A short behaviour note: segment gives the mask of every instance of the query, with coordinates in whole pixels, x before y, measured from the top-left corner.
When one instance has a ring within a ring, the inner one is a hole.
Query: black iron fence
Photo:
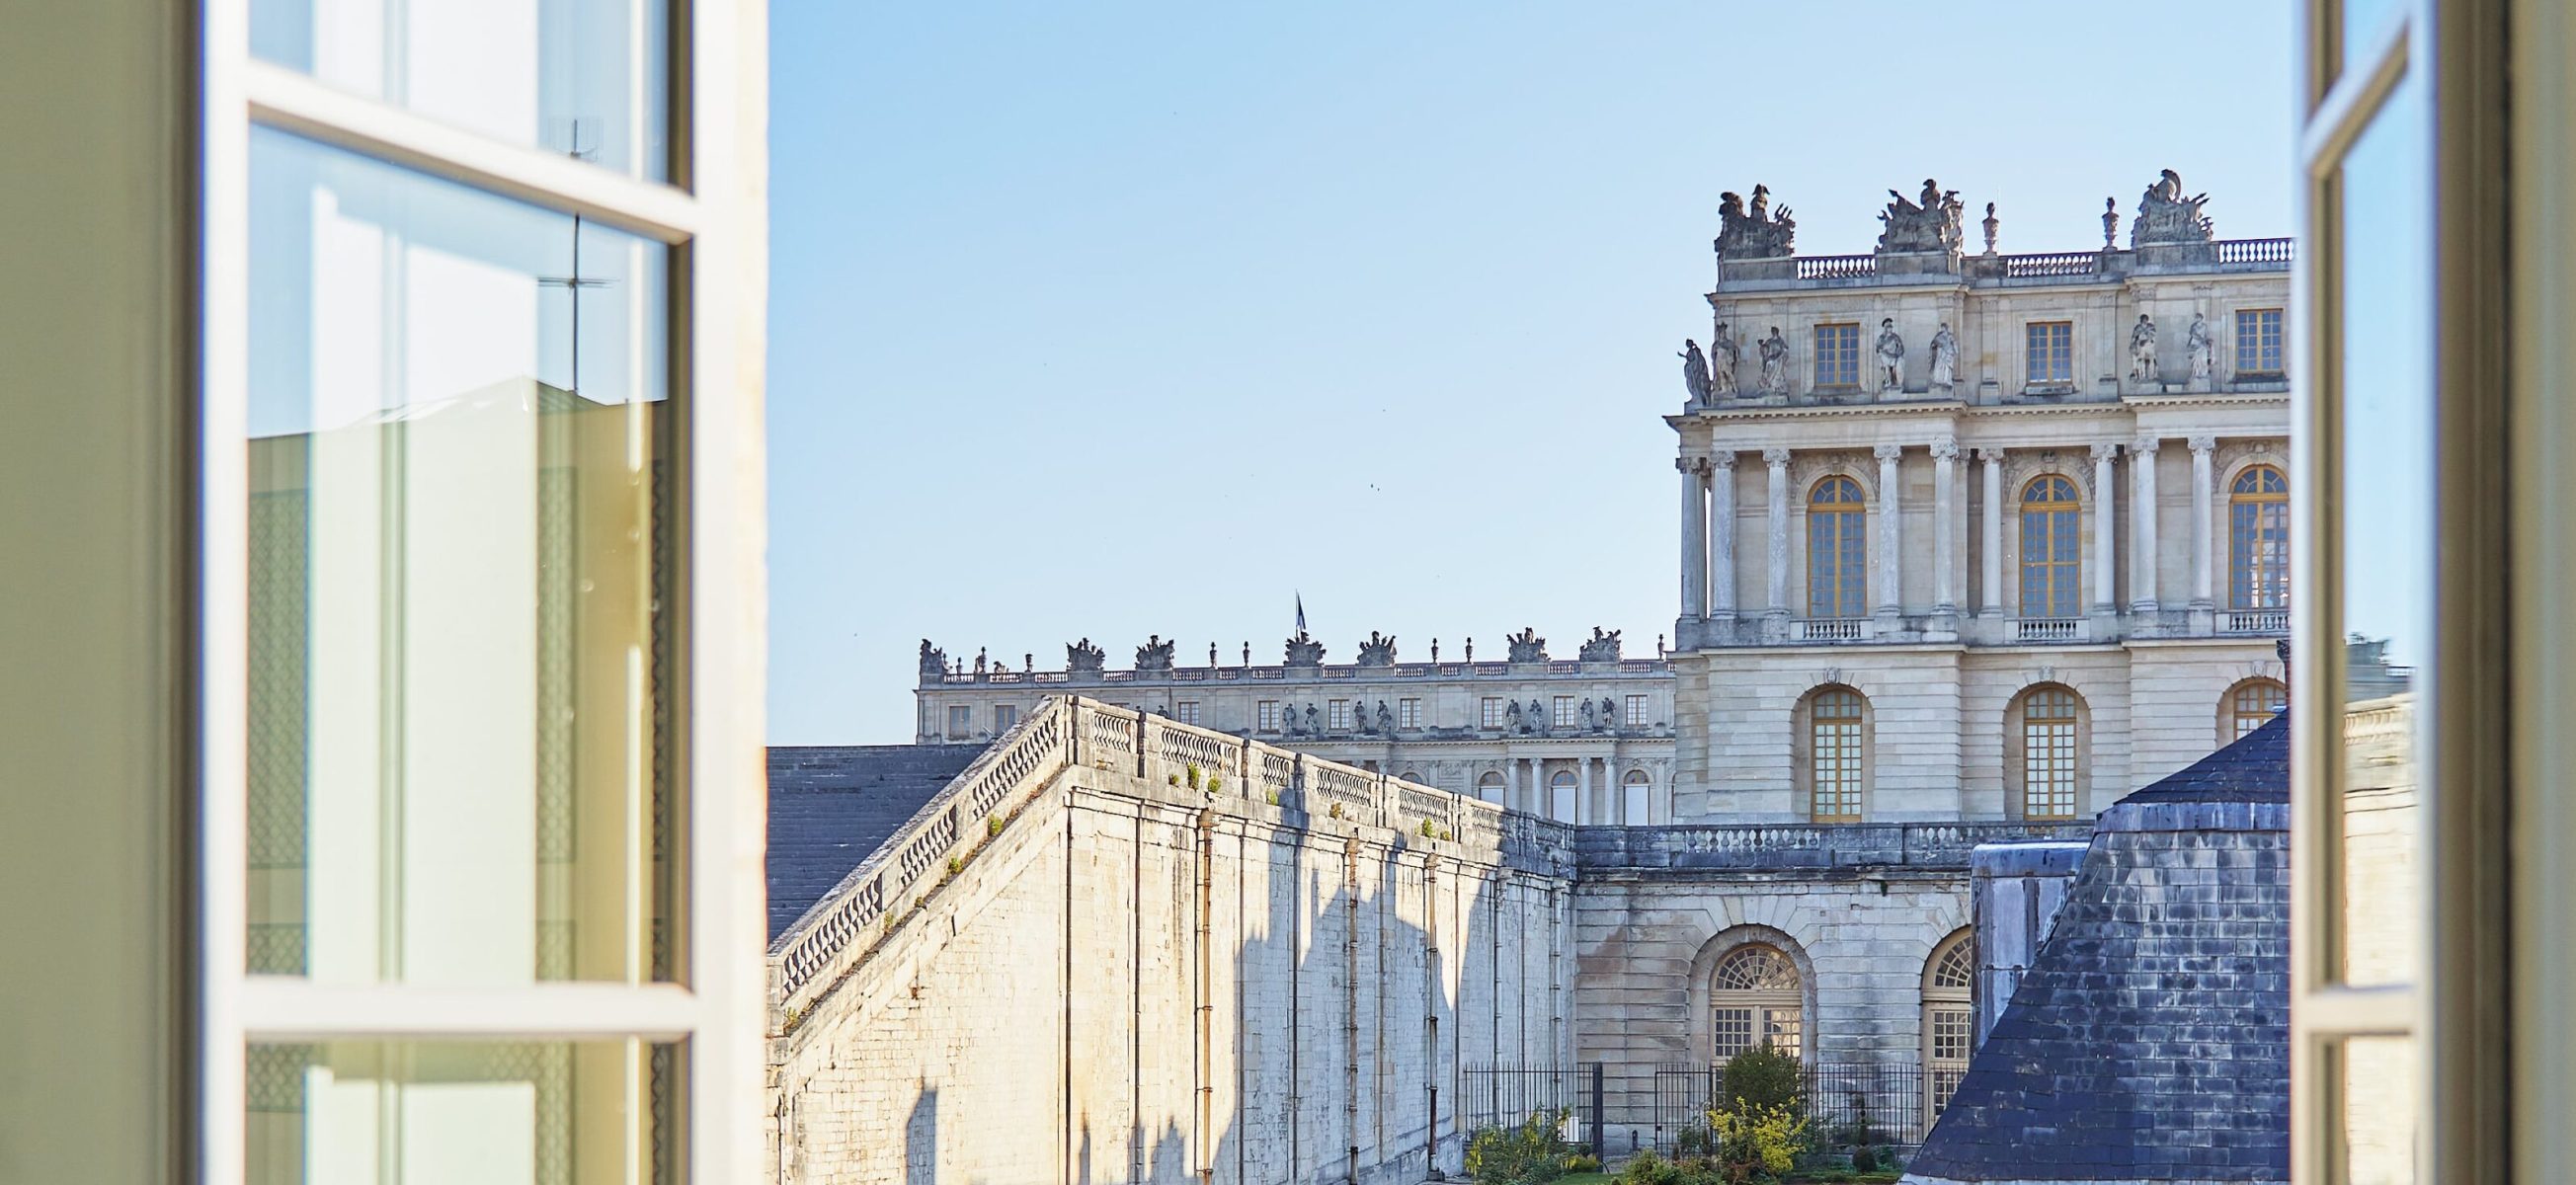
[[[1827,1063],[1805,1066],[1801,1073],[1800,1104],[1819,1148],[1840,1149],[1860,1146],[1913,1148],[1919,1146],[1961,1077],[1956,1069],[1905,1063]],[[1670,1066],[1655,1072],[1653,1143],[1658,1152],[1668,1156],[1707,1150],[1710,1111],[1724,1095],[1724,1066]]]
[[[1467,1068],[1463,1072],[1463,1096],[1458,1103],[1466,1128],[1516,1126],[1539,1112],[1562,1110],[1569,1114],[1563,1136],[1597,1156],[1603,1154],[1602,1141],[1605,1096],[1603,1063],[1595,1062],[1563,1066],[1509,1064]]]

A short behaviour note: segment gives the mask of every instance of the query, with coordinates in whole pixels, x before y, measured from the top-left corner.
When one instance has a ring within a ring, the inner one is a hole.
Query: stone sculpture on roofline
[[[1086,637],[1077,642],[1067,645],[1066,667],[1069,674],[1080,675],[1099,675],[1105,668],[1105,651]]]
[[[1756,184],[1749,212],[1739,194],[1727,192],[1721,194],[1721,233],[1714,245],[1720,259],[1735,260],[1784,257],[1794,254],[1795,223],[1790,208],[1784,205],[1774,214],[1769,211],[1769,192],[1766,186]]]
[[[2198,244],[2211,242],[2214,237],[2212,220],[2201,212],[2209,197],[2206,193],[2185,197],[2180,175],[2172,169],[2164,169],[2158,181],[2144,191],[2132,229],[2132,248],[2160,244]]]
[[[1910,200],[1894,189],[1888,190],[1892,200],[1880,216],[1884,227],[1875,250],[1880,253],[1920,253],[1955,252],[1962,250],[1964,206],[1955,190],[1943,191],[1936,180],[1926,178],[1919,201]]]
[[[1548,661],[1545,646],[1545,639],[1537,635],[1533,627],[1526,627],[1518,635],[1506,635],[1509,646],[1508,661],[1512,663],[1531,663]]]
[[[922,680],[935,682],[944,677],[947,671],[947,659],[942,649],[934,647],[928,639],[923,639],[920,644],[918,674]]]
[[[1301,629],[1286,641],[1285,660],[1288,666],[1320,666],[1323,660],[1325,648],[1321,642],[1311,638],[1306,631]]]
[[[1586,662],[1617,662],[1621,656],[1620,631],[1613,630],[1605,631],[1602,627],[1594,626],[1591,640],[1581,643],[1579,650],[1579,660]]]
[[[1171,671],[1174,666],[1174,642],[1163,640],[1157,635],[1149,635],[1149,642],[1136,648],[1135,669],[1139,671]]]
[[[1396,657],[1396,638],[1392,635],[1382,635],[1372,630],[1370,640],[1360,646],[1356,665],[1367,667],[1388,667],[1394,664]]]

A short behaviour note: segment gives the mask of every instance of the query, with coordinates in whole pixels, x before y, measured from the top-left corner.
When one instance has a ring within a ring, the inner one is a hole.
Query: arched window
[[[1652,801],[1652,778],[1643,769],[1632,769],[1622,777],[1622,796],[1623,824],[1631,826],[1641,826],[1653,821]]]
[[[1929,1073],[1930,1094],[1927,1100],[1931,1118],[1937,1118],[1955,1091],[1967,1067],[1973,1044],[1972,1007],[1975,961],[1972,931],[1963,928],[1938,944],[1926,965],[1922,991],[1922,1025],[1925,1065]]]
[[[1848,476],[1833,475],[1817,483],[1811,491],[1808,510],[1808,616],[1819,618],[1863,616],[1866,581],[1865,504],[1858,483]]]
[[[2077,797],[2078,725],[2076,697],[2063,687],[2042,687],[2025,694],[2021,714],[2023,817],[2031,819],[2061,819],[2075,816]]]
[[[1714,1062],[1722,1064],[1737,1054],[1763,1044],[1794,1057],[1802,1051],[1803,990],[1796,966],[1785,953],[1769,945],[1754,944],[1741,947],[1722,957],[1713,973],[1711,986],[1713,1049]]]
[[[2079,613],[2080,544],[2079,505],[2074,484],[2063,476],[2051,474],[2035,478],[2025,486],[2022,495],[2020,549],[2020,616],[2027,618],[2068,618]]]
[[[2228,692],[2222,707],[2222,744],[2242,738],[2269,721],[2286,705],[2286,687],[2279,682],[2268,678],[2252,678],[2239,683]]]
[[[1835,687],[1820,691],[1811,701],[1809,726],[1811,785],[1811,816],[1817,822],[1848,822],[1860,819],[1864,771],[1864,715],[1862,697],[1851,689]]]
[[[1429,785],[1419,771],[1408,770],[1400,776],[1400,780],[1420,785]]]
[[[1489,771],[1479,776],[1476,787],[1476,795],[1479,799],[1508,808],[1514,805],[1505,801],[1506,784],[1502,773]]]
[[[2247,468],[2234,480],[2229,500],[2229,556],[2231,608],[2243,610],[2288,608],[2289,527],[2286,480],[2280,469],[2266,464]]]
[[[1572,771],[1559,770],[1550,778],[1550,817],[1562,822],[1572,822],[1577,818],[1576,795],[1577,777]]]

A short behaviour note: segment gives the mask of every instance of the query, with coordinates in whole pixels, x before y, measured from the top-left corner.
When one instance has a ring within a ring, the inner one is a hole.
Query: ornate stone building
[[[1778,219],[1731,213],[1720,246],[1711,350],[1686,349],[1689,404],[1672,416],[1681,475],[1681,612],[1675,627],[1677,818],[1740,821],[2079,819],[2265,721],[2282,693],[2271,645],[2288,624],[2287,239],[2220,241],[2170,172],[2144,195],[2128,249],[2116,247],[2111,212],[2100,249],[2032,255],[1998,254],[1998,220],[1989,206],[1983,255],[1960,250],[1960,203],[1928,180],[1919,203],[1891,193],[1880,250],[1867,256],[1795,257]]]
[[[1905,1143],[1920,1138],[1966,1067],[1977,991],[1970,919],[1970,852],[1998,840],[2082,841],[2100,810],[2271,720],[2285,693],[2274,645],[2288,618],[2288,240],[2217,240],[2201,205],[2169,172],[2142,195],[2134,222],[2108,211],[2100,248],[2032,255],[1999,253],[2000,219],[1987,206],[1981,254],[1966,249],[1965,202],[1934,184],[1889,203],[1878,251],[1849,257],[1796,256],[1792,216],[1763,190],[1723,199],[1710,344],[1684,343],[1685,407],[1670,416],[1681,471],[1679,612],[1669,650],[1629,659],[1604,631],[1563,659],[1527,629],[1500,648],[1408,662],[1380,635],[1340,665],[1300,629],[1277,666],[1253,666],[1250,645],[1187,663],[1157,636],[1120,671],[1088,639],[1071,645],[1062,671],[957,660],[923,643],[917,742],[988,741],[1076,694],[1089,721],[1129,708],[1178,755],[1256,739],[1282,785],[1305,786],[1335,762],[1350,803],[1436,802],[1420,786],[1459,796],[1446,811],[1500,804],[1510,852],[1548,854],[1510,898],[1535,911],[1494,928],[1546,946],[1481,956],[1549,986],[1545,1039],[1452,1049],[1432,1083],[1474,1105],[1477,1065],[1548,1057],[1600,1063],[1611,1143],[1666,1141],[1698,1111],[1710,1065],[1763,1041],[1785,1048],[1881,1109],[1864,1119]],[[1301,850],[1351,817],[1305,815],[1286,794],[1276,801]],[[1396,831],[1446,835],[1427,807]],[[1454,1138],[1457,1117],[1429,1116],[1431,1140]]]
[[[1049,695],[1079,694],[1244,736],[1574,824],[1671,823],[1674,720],[1670,666],[1660,659],[1625,658],[1619,632],[1596,629],[1569,660],[1551,657],[1546,639],[1526,628],[1505,639],[1500,659],[1475,660],[1474,641],[1443,659],[1435,644],[1428,662],[1399,661],[1396,638],[1372,634],[1351,664],[1326,663],[1326,645],[1301,631],[1286,642],[1283,664],[1252,666],[1249,642],[1228,663],[1212,648],[1205,666],[1176,664],[1173,644],[1157,637],[1140,646],[1132,669],[1106,670],[1105,652],[1087,639],[1069,645],[1065,669],[1039,672],[1028,655],[1021,670],[998,669],[986,658],[953,663],[925,641],[920,670],[918,743],[949,743],[997,737]]]

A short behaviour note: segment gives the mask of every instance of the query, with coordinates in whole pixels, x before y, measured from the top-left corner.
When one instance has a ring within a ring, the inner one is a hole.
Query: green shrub
[[[1650,1149],[1639,1152],[1630,1159],[1616,1179],[1620,1185],[1690,1185],[1689,1176],[1681,1166],[1660,1156]]]
[[[1336,802],[1331,805],[1329,813],[1330,817],[1337,820],[1344,817],[1344,809],[1342,803]]]
[[[1180,785],[1180,775],[1176,773],[1172,774],[1167,774],[1167,785],[1177,787]]]
[[[1432,821],[1424,818],[1420,826],[1420,834],[1426,838],[1437,838],[1437,829]]]
[[[954,876],[962,870],[962,858],[955,856],[949,856],[946,862],[946,870],[949,876]]]
[[[1876,1154],[1870,1147],[1865,1145],[1855,1148],[1851,1158],[1851,1166],[1854,1171],[1860,1173],[1871,1173],[1877,1171],[1878,1165]]]
[[[1203,771],[1195,762],[1186,764],[1186,776],[1189,787],[1194,790],[1201,788],[1203,779]]]
[[[1536,1111],[1517,1127],[1482,1127],[1470,1134],[1463,1165],[1470,1180],[1480,1185],[1545,1185],[1564,1176],[1573,1150],[1560,1134],[1568,1113],[1566,1109]]]
[[[1581,1173],[1599,1173],[1602,1161],[1596,1156],[1578,1153],[1566,1157],[1564,1161],[1565,1171],[1570,1174]]]
[[[1776,1050],[1765,1044],[1735,1055],[1726,1065],[1723,1072],[1719,1105],[1726,1110],[1744,1106],[1804,1112],[1801,1063],[1795,1055]]]
[[[1209,794],[1214,795],[1222,792],[1224,781],[1221,775],[1212,774],[1207,778],[1206,789]]]
[[[1280,796],[1276,790],[1267,792],[1266,799],[1268,805],[1277,806],[1280,804]]]
[[[987,833],[988,837],[998,836],[1003,828],[1003,821],[999,814],[987,817]]]
[[[1722,1180],[1732,1185],[1774,1179],[1789,1171],[1810,1146],[1809,1121],[1793,1108],[1740,1103],[1710,1113],[1711,1128],[1716,1144],[1716,1161]]]

